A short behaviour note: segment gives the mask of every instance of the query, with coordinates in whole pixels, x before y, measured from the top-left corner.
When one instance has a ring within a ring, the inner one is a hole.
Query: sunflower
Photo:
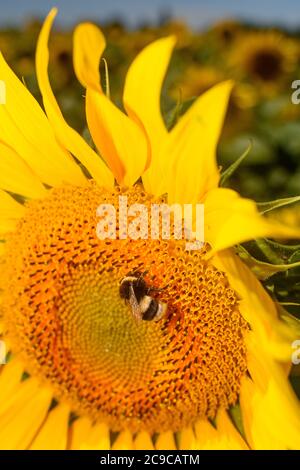
[[[279,33],[271,31],[251,32],[240,36],[233,47],[229,52],[229,65],[231,65],[238,75],[249,80],[253,81],[265,90],[270,92],[286,83],[290,76],[290,74],[295,68],[297,60],[296,45],[293,40]]]
[[[72,55],[72,38],[71,34],[61,33],[57,33],[54,38],[53,45],[51,52],[50,59],[54,66],[53,71],[53,79],[55,83],[60,90],[62,90],[70,84],[73,78],[71,73]]]
[[[221,44],[221,45],[226,46],[236,39],[236,37],[240,35],[242,29],[242,25],[237,21],[233,19],[225,19],[227,20],[222,20],[214,24],[211,30],[211,32]]]
[[[54,8],[46,19],[39,37],[36,56],[37,76],[46,114],[0,55],[0,74],[7,86],[7,105],[0,107],[1,144],[0,175],[1,193],[1,332],[8,351],[7,364],[2,366],[0,377],[0,448],[7,449],[227,449],[300,448],[300,409],[287,378],[294,332],[279,319],[275,305],[258,280],[236,255],[233,245],[252,238],[271,236],[295,237],[300,233],[261,217],[254,202],[242,198],[234,191],[219,187],[220,176],[215,157],[216,149],[232,83],[220,83],[200,97],[170,131],[166,130],[160,111],[160,91],[175,40],[172,36],[155,41],[140,53],[129,68],[124,89],[124,113],[103,93],[99,73],[99,62],[105,47],[104,37],[97,27],[89,23],[78,25],[74,37],[74,65],[77,76],[85,89],[87,122],[96,147],[104,160],[65,122],[52,92],[48,77],[48,38],[56,12]],[[100,239],[96,236],[96,210],[100,203],[116,204],[119,195],[127,195],[129,203],[150,204],[157,199],[179,204],[204,202],[206,244],[200,250],[186,251],[182,240]],[[128,271],[146,269],[145,279],[161,289],[158,297],[168,305],[167,315],[158,322],[135,322],[130,310],[120,299],[118,282]]]

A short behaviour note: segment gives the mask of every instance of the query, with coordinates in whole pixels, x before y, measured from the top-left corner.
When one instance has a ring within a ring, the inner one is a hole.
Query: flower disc
[[[127,195],[129,204],[139,202],[149,208],[152,200],[138,185],[128,191],[117,189],[109,193],[91,183],[84,188],[69,186],[50,191],[47,198],[27,203],[26,215],[19,223],[16,231],[9,236],[3,272],[4,308],[6,325],[15,351],[21,353],[26,362],[28,373],[36,375],[54,387],[57,397],[68,401],[76,413],[89,416],[96,421],[105,420],[114,430],[129,429],[135,431],[146,429],[150,432],[169,430],[176,431],[195,422],[200,417],[214,418],[219,407],[227,408],[238,400],[241,377],[246,373],[246,351],[244,335],[248,328],[238,309],[238,300],[225,275],[204,259],[205,247],[200,251],[186,251],[184,242],[180,240],[125,239],[99,240],[96,233],[97,219],[96,210],[99,204],[113,204],[117,209],[119,194]],[[145,277],[147,284],[165,289],[152,295],[168,305],[167,314],[159,321],[136,321],[130,308],[119,296],[119,282],[129,271],[148,271]]]

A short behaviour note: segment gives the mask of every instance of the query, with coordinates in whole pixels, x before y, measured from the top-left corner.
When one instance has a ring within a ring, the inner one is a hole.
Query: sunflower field
[[[251,151],[233,179],[234,185],[243,195],[261,201],[294,195],[300,188],[300,107],[292,103],[292,82],[300,78],[300,37],[279,30],[257,28],[233,21],[219,23],[200,33],[193,31],[184,23],[171,21],[156,27],[145,26],[133,31],[127,29],[120,23],[111,23],[103,27],[107,40],[105,55],[108,69],[111,96],[117,103],[121,104],[122,84],[127,70],[134,57],[150,42],[159,37],[176,34],[177,44],[169,69],[162,96],[163,113],[167,123],[171,124],[175,107],[185,110],[201,94],[220,81],[232,78],[235,82],[219,151],[220,164],[225,167],[231,164],[252,143]],[[85,135],[87,131],[83,117],[81,102],[77,99],[80,88],[73,71],[72,56],[72,31],[56,30],[52,35],[50,53],[50,74],[53,88],[64,114],[71,125]],[[36,98],[41,100],[36,80],[34,60],[37,39],[41,24],[37,21],[24,25],[23,30],[1,30],[0,35],[0,48],[12,67]]]

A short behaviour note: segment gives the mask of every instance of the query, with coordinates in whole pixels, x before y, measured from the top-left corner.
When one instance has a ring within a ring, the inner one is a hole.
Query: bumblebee
[[[148,272],[140,273],[139,270],[126,275],[120,282],[119,290],[120,296],[123,299],[130,305],[133,315],[137,320],[158,321],[166,314],[167,309],[167,305],[149,295],[152,292],[158,292],[164,289],[148,286],[143,276]]]

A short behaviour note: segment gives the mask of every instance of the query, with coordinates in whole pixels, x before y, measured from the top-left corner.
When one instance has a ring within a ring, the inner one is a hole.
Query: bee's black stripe
[[[154,319],[157,313],[158,309],[158,303],[155,299],[151,299],[151,301],[148,308],[147,309],[144,313],[143,316],[143,320],[150,321]]]

